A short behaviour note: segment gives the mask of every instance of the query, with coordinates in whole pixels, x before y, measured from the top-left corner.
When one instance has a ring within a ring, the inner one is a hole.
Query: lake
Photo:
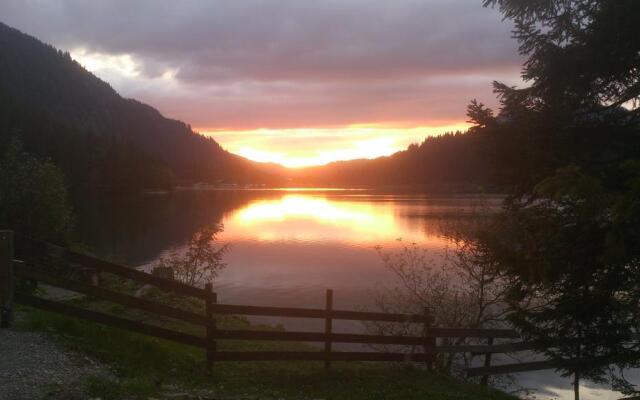
[[[414,242],[431,250],[436,257],[440,257],[451,243],[445,231],[455,222],[464,220],[463,215],[481,203],[496,208],[501,199],[472,197],[448,198],[431,198],[424,195],[395,195],[373,194],[360,190],[336,191],[323,190],[215,191],[180,191],[168,196],[150,196],[143,198],[104,199],[87,210],[81,210],[79,225],[81,239],[97,252],[133,266],[149,266],[173,248],[183,245],[191,235],[209,224],[223,223],[224,230],[219,237],[221,243],[232,245],[226,257],[227,266],[215,284],[221,302],[247,304],[317,306],[323,305],[325,290],[331,288],[335,293],[334,306],[344,308],[372,308],[370,292],[379,285],[389,283],[393,276],[383,265],[375,247],[392,250],[402,245],[398,239],[408,243]]]
[[[222,242],[232,245],[226,257],[227,266],[214,284],[220,303],[323,308],[325,289],[334,289],[334,308],[372,310],[376,292],[397,284],[395,276],[385,268],[375,246],[392,251],[407,243],[415,243],[428,250],[436,261],[441,260],[452,246],[454,227],[465,224],[471,211],[480,209],[490,212],[499,208],[501,199],[497,197],[464,196],[446,197],[417,194],[380,193],[363,190],[284,189],[280,190],[243,190],[177,191],[169,195],[150,195],[142,197],[101,197],[78,211],[78,238],[99,255],[109,257],[132,266],[148,268],[173,249],[184,245],[194,233],[210,224],[223,224],[224,230],[218,238]],[[517,374],[518,384],[535,389],[539,398],[572,398],[570,380],[559,378],[552,370]],[[620,395],[587,383],[583,390],[583,399],[618,399]],[[321,330],[322,322],[277,319],[285,328],[294,330]],[[341,324],[336,329],[349,332],[362,329],[361,325]]]

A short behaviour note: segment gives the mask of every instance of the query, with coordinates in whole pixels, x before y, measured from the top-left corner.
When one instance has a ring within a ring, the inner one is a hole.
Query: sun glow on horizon
[[[236,154],[255,161],[276,163],[291,168],[299,168],[317,165],[321,165],[340,160],[366,158],[370,158],[390,155],[397,151],[392,138],[385,137],[363,140],[352,144],[351,148],[319,150],[315,156],[295,155],[295,153],[272,152],[267,150],[259,150],[249,147],[243,147],[239,149]]]
[[[336,161],[359,159],[368,159],[386,156],[405,149],[412,143],[420,143],[427,137],[454,131],[465,131],[469,128],[469,123],[454,123],[445,125],[429,126],[419,126],[406,128],[371,125],[352,125],[335,128],[273,129],[201,131],[202,134],[212,137],[220,143],[226,150],[254,161],[274,163],[291,168],[300,168],[323,165]]]
[[[425,122],[416,120],[412,122],[393,122],[365,124],[350,124],[342,126],[303,128],[276,128],[245,129],[200,127],[196,129],[205,135],[213,138],[230,152],[257,162],[274,163],[290,168],[300,168],[325,165],[332,162],[359,159],[369,159],[391,155],[407,148],[410,144],[422,142],[426,137],[439,135],[447,132],[468,130],[470,124],[456,120],[444,120]],[[132,54],[114,54],[98,52],[78,46],[70,51],[71,56],[88,70],[106,80],[117,89],[129,88],[134,81],[141,95],[155,91],[170,91],[174,95],[183,95],[188,97],[189,93],[176,77],[179,69],[161,65],[147,65],[144,59]],[[184,117],[186,123],[191,122]]]
[[[277,164],[290,168],[300,168],[325,165],[332,162],[359,159],[370,159],[389,155],[405,149],[412,143],[419,143],[429,136],[434,136],[453,131],[466,131],[470,124],[458,120],[418,121],[407,122],[402,121],[366,124],[349,124],[342,126],[303,128],[287,128],[235,129],[231,126],[225,129],[200,126],[197,131],[216,140],[228,151],[254,161]],[[103,53],[81,47],[70,50],[71,57],[87,69],[113,85],[116,89],[129,90],[134,82],[138,92],[133,94],[145,95],[154,92],[170,92],[175,96],[189,96],[188,86],[183,85],[177,77],[179,68],[153,64],[134,54],[123,53],[119,54]],[[188,118],[183,118],[187,124],[191,122]],[[281,122],[286,126],[287,120]]]

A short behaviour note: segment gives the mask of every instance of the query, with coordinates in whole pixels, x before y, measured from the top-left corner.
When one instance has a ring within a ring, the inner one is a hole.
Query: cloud
[[[0,4],[0,18],[5,22],[56,46],[68,50],[88,68],[110,83],[124,95],[148,102],[169,116],[181,119],[202,130],[234,130],[320,128],[338,128],[355,124],[376,124],[395,128],[442,125],[463,122],[468,101],[476,97],[492,105],[491,80],[504,80],[512,84],[518,83],[521,62],[516,43],[510,36],[511,25],[502,22],[497,11],[481,7],[481,0],[217,0],[162,0],[104,0],[97,2],[78,0],[3,0]]]

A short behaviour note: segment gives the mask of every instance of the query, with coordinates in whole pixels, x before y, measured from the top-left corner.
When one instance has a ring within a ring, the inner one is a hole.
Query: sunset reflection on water
[[[228,238],[249,236],[262,241],[276,241],[287,240],[347,242],[351,244],[365,245],[366,244],[377,245],[400,238],[407,241],[444,243],[444,238],[436,236],[427,236],[416,227],[406,223],[400,214],[398,205],[392,202],[371,202],[350,198],[333,199],[311,195],[291,194],[280,198],[256,201],[233,213],[224,220]]]
[[[447,225],[465,221],[463,214],[477,199],[444,199],[430,198],[423,195],[382,195],[363,192],[341,191],[295,192],[284,191],[266,196],[258,196],[239,208],[226,212],[223,217],[224,231],[220,239],[231,244],[233,249],[227,255],[228,268],[221,275],[217,283],[220,292],[229,301],[252,303],[259,297],[264,304],[274,305],[301,304],[317,307],[324,290],[330,288],[336,290],[336,304],[349,308],[372,307],[370,291],[381,285],[393,284],[395,278],[383,265],[375,247],[380,246],[385,250],[396,249],[404,243],[415,243],[430,250],[435,260],[441,259],[451,242],[451,237],[447,233]]]
[[[404,243],[413,243],[428,249],[436,260],[443,255],[455,231],[451,226],[468,223],[467,214],[474,206],[487,200],[476,197],[435,197],[423,194],[377,193],[366,190],[331,190],[308,188],[280,190],[224,190],[176,192],[170,196],[157,196],[141,198],[106,198],[95,207],[88,207],[79,211],[79,237],[99,254],[115,258],[128,265],[150,267],[174,249],[182,249],[191,236],[209,224],[222,224],[225,228],[218,238],[232,247],[225,257],[227,267],[214,283],[222,302],[273,305],[320,306],[326,289],[335,289],[335,307],[354,308],[372,308],[370,291],[378,286],[396,283],[394,276],[384,268],[375,246],[382,246],[385,250],[396,249]]]

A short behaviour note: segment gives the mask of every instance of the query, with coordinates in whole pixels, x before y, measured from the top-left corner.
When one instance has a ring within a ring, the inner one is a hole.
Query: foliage
[[[421,248],[415,243],[403,244],[400,250],[392,251],[384,251],[380,246],[377,249],[385,267],[395,275],[399,285],[377,292],[376,302],[379,308],[386,312],[421,313],[425,307],[434,317],[436,326],[455,328],[485,328],[503,325],[506,308],[505,295],[507,286],[502,273],[494,262],[486,257],[484,249],[480,247],[480,243],[472,240],[455,240],[452,251],[442,258],[434,257],[429,249]],[[395,324],[368,324],[370,328],[381,334],[415,334],[419,332],[411,332],[412,326],[408,324],[400,327]],[[465,366],[469,366],[471,360],[464,355],[446,354],[440,356],[440,369],[451,373],[457,356],[462,356]],[[462,345],[471,341],[467,338],[443,338],[443,345]]]
[[[469,118],[468,122],[473,123],[475,128],[485,128],[492,125],[495,125],[495,120],[493,110],[485,106],[483,103],[479,102],[475,99],[473,99],[467,108],[467,115]]]
[[[24,151],[20,139],[14,138],[0,161],[0,225],[6,228],[13,229],[19,234],[26,235],[37,239],[58,242],[63,242],[68,238],[73,220],[71,207],[67,197],[67,191],[62,172],[50,162],[40,160]]]
[[[615,208],[599,181],[583,174],[576,167],[569,167],[538,185],[534,192],[538,197],[536,201],[528,205],[513,206],[503,217],[499,236],[492,244],[494,255],[508,271],[518,277],[517,284],[512,287],[511,298],[515,310],[511,320],[521,329],[525,339],[533,341],[565,371],[598,382],[608,376],[617,381],[612,367],[620,370],[640,366],[640,343],[632,337],[634,333],[640,332],[640,261],[622,248],[629,237],[614,238],[617,230],[614,220],[618,218]],[[537,307],[523,309],[519,302],[528,297],[533,297]]]
[[[498,6],[505,18],[513,20],[515,24],[514,37],[520,42],[520,52],[527,57],[522,76],[533,83],[528,89],[518,92],[520,96],[538,97],[537,106],[560,115],[577,110],[588,112],[603,105],[613,108],[632,101],[637,105],[640,98],[640,52],[640,38],[637,32],[638,16],[640,12],[640,4],[635,0],[537,0],[533,1],[511,0],[482,0],[485,6]]]
[[[636,229],[640,216],[639,192],[640,170],[640,110],[637,106],[640,93],[640,40],[637,31],[640,2],[632,0],[570,0],[548,1],[486,0],[485,5],[497,5],[505,17],[515,21],[514,36],[519,40],[521,53],[527,57],[522,76],[531,84],[521,89],[495,82],[494,86],[501,102],[501,110],[491,123],[476,122],[475,131],[490,143],[497,173],[514,188],[497,229],[484,235],[483,240],[494,260],[513,280],[509,297],[514,308],[512,320],[525,336],[559,364],[564,374],[575,374],[575,396],[579,397],[578,384],[581,377],[597,381],[607,380],[628,392],[633,389],[620,372],[640,365],[640,345],[630,340],[640,329],[640,237]],[[533,299],[535,307],[520,307],[524,299]]]
[[[173,270],[175,279],[188,285],[195,286],[200,286],[204,284],[213,282],[218,275],[220,271],[226,267],[223,258],[229,248],[229,244],[225,244],[219,247],[216,246],[217,238],[218,234],[222,231],[222,226],[217,225],[207,227],[195,233],[186,245],[186,250],[174,249],[168,257],[161,258],[158,263],[158,267],[163,268],[168,268]]]

